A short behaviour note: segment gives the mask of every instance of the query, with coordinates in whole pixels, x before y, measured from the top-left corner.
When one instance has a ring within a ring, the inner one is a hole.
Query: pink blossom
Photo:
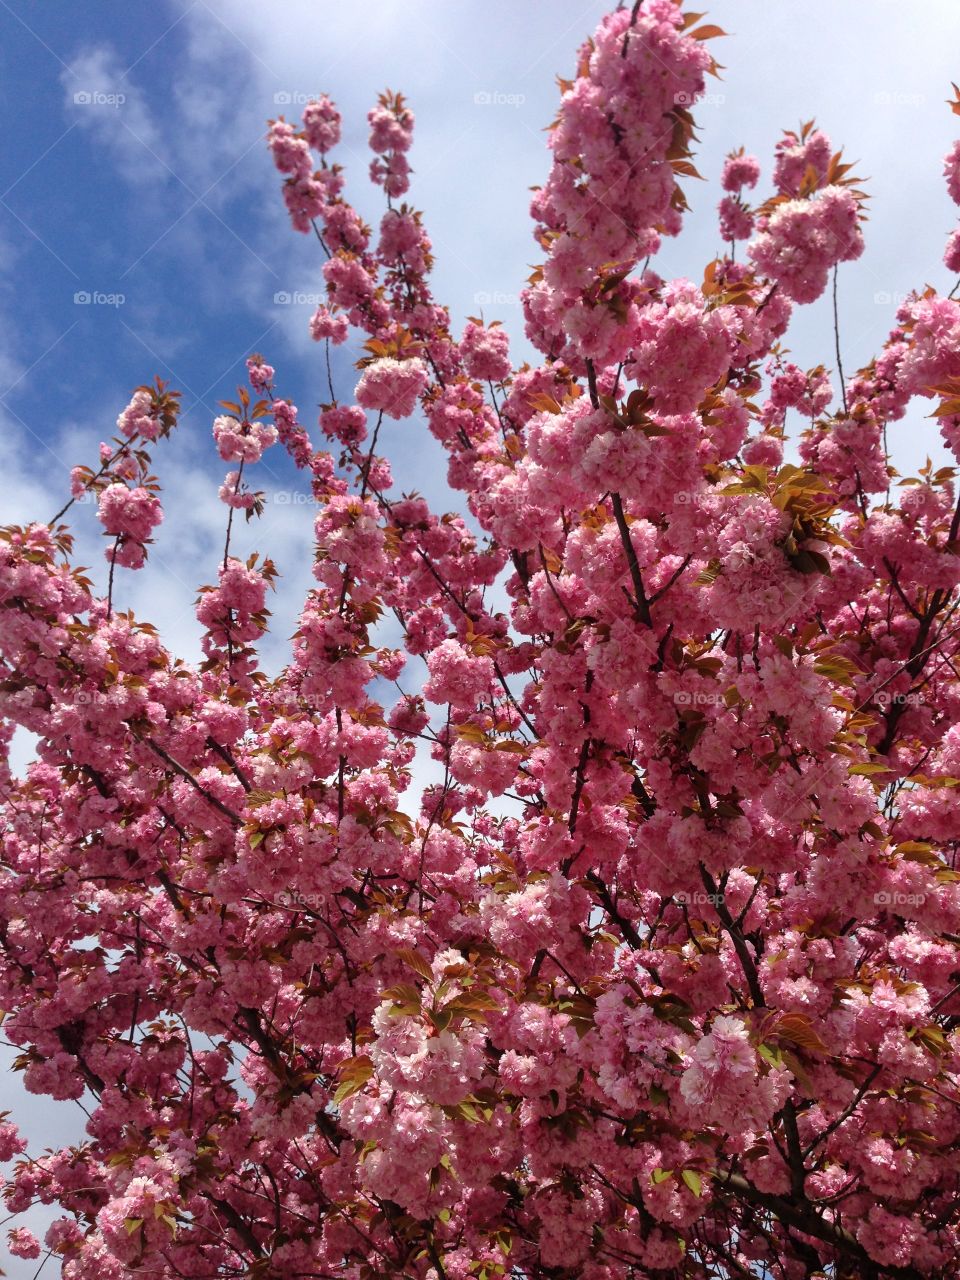
[[[152,397],[148,391],[140,389],[134,395],[129,403],[117,418],[117,427],[121,434],[128,438],[138,436],[143,439],[152,441],[156,440],[161,429],[161,423],[154,413]]]
[[[329,339],[335,345],[340,345],[347,340],[348,332],[348,324],[345,316],[332,314],[326,307],[319,305],[310,321],[310,333],[315,341]]]
[[[802,303],[814,301],[826,288],[829,272],[837,263],[856,259],[863,252],[863,240],[859,227],[859,214],[856,199],[846,188],[827,187],[811,200],[789,200],[777,206],[772,215],[763,220],[761,232],[750,245],[748,251],[757,269],[775,281],[788,297]]]
[[[9,1229],[8,1236],[8,1249],[13,1256],[25,1259],[35,1259],[40,1256],[41,1248],[40,1243],[30,1230],[20,1227]]]
[[[721,237],[727,241],[743,240],[749,239],[753,232],[754,226],[754,216],[738,199],[732,196],[725,196],[720,202],[718,207]]]
[[[724,163],[721,179],[721,184],[725,192],[736,193],[745,187],[750,188],[755,187],[760,175],[760,163],[755,156],[735,152],[727,156]]]
[[[227,505],[236,509],[245,510],[252,509],[256,501],[256,495],[241,484],[239,472],[233,471],[228,473],[218,491],[219,499]]]
[[[98,516],[107,534],[114,536],[120,535],[135,542],[144,543],[150,538],[155,527],[162,522],[163,514],[160,502],[154,494],[142,486],[130,488],[120,483],[113,483],[102,490],[98,496]]]
[[[20,1135],[16,1126],[7,1120],[1,1120],[0,1125],[0,1162],[5,1162],[10,1160],[16,1155],[22,1154],[27,1149],[27,1143]]]
[[[439,644],[429,655],[427,661],[430,677],[424,688],[424,695],[428,700],[441,703],[453,702],[459,705],[470,705],[488,691],[494,678],[494,667],[490,656],[475,656],[456,641],[448,638]]]
[[[511,367],[508,352],[508,336],[504,329],[492,325],[487,328],[469,321],[464,331],[460,346],[466,369],[470,377],[498,382],[506,377]]]
[[[276,428],[260,421],[242,423],[234,417],[221,415],[213,422],[213,432],[220,456],[224,461],[253,463],[259,461],[265,449],[276,443],[278,437]]]
[[[376,360],[365,369],[356,388],[356,397],[360,405],[369,410],[384,413],[390,418],[401,419],[411,416],[416,406],[418,398],[426,386],[428,378],[427,370],[422,360],[417,357],[401,360],[386,357]]]
[[[944,158],[943,172],[946,179],[948,191],[953,202],[960,205],[960,138],[953,145]]]
[[[304,129],[309,144],[313,149],[322,154],[332,149],[340,141],[341,129],[341,116],[334,104],[325,94],[307,103],[302,114]]]

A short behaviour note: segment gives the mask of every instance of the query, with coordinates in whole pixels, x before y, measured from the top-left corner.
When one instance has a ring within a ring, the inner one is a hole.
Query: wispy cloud
[[[118,50],[108,44],[90,45],[76,54],[61,75],[68,119],[93,134],[112,162],[129,181],[139,184],[169,183],[174,176],[163,155],[166,149],[161,129],[150,110],[142,92],[127,74]]]

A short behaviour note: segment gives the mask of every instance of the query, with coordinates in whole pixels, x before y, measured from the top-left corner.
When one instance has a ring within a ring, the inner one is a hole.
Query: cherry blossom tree
[[[85,1108],[86,1140],[58,1151],[32,1152],[9,1119],[0,1125],[7,1209],[60,1206],[43,1244],[19,1224],[8,1247],[23,1259],[51,1252],[69,1280],[163,1277],[538,1278],[955,1277],[960,1269],[960,510],[952,467],[899,478],[886,446],[915,397],[960,457],[960,302],[928,288],[906,300],[877,359],[847,378],[831,333],[821,367],[800,369],[782,346],[794,307],[818,299],[863,247],[864,192],[825,134],[809,123],[779,142],[765,200],[758,160],[737,151],[723,169],[719,258],[669,281],[650,266],[663,238],[680,233],[695,121],[719,30],[667,0],[641,0],[608,15],[582,49],[548,137],[553,162],[531,205],[542,261],[523,296],[526,332],[541,360],[515,368],[504,328],[476,317],[458,339],[430,289],[431,241],[408,196],[414,116],[402,97],[387,93],[370,113],[371,175],[387,206],[374,232],[345,198],[336,106],[323,97],[268,132],[293,227],[316,239],[327,296],[310,325],[328,358],[319,450],[263,357],[212,427],[224,477],[225,553],[198,601],[205,662],[188,666],[122,604],[125,573],[142,569],[163,508],[152,469],[177,423],[178,394],[161,383],[137,389],[95,467],[75,469],[71,501],[50,520],[0,534],[0,707],[5,748],[18,725],[37,736],[36,761],[14,778],[4,750],[0,1002],[25,1089]],[[315,573],[285,669],[271,676],[259,664],[274,564],[231,555],[233,525],[263,510],[255,469],[265,450],[286,450],[315,500]],[[414,417],[444,446],[457,511],[437,515],[420,495],[397,493],[377,443],[383,419]],[[110,570],[105,596],[75,566],[67,515],[94,494]],[[359,331],[366,344],[356,387],[335,387],[328,350]],[[960,142],[945,159],[949,192],[960,204]],[[411,767],[426,754],[443,780],[415,788]],[[944,262],[960,270],[960,235],[953,233]]]

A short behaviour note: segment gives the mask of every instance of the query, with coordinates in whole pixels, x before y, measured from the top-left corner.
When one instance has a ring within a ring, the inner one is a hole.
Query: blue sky
[[[457,327],[479,310],[506,323],[518,357],[527,356],[517,296],[537,254],[527,216],[528,188],[547,174],[544,127],[556,110],[555,74],[571,74],[576,47],[608,6],[567,0],[421,0],[417,5],[384,0],[369,8],[311,0],[92,0],[0,0],[0,106],[5,122],[0,184],[0,521],[47,518],[62,504],[71,465],[92,461],[133,388],[159,374],[184,391],[184,425],[155,457],[168,510],[147,573],[123,575],[117,597],[157,623],[184,656],[196,656],[195,587],[214,576],[225,516],[215,492],[224,472],[209,434],[217,400],[233,392],[249,352],[261,349],[310,428],[324,393],[321,352],[305,335],[310,303],[282,301],[321,289],[319,246],[289,229],[263,136],[265,121],[322,90],[343,110],[348,192],[371,222],[380,220],[382,194],[368,184],[365,113],[385,86],[405,93],[418,117],[411,198],[425,213],[437,257],[435,293],[451,307]],[[708,14],[732,35],[713,47],[726,69],[696,112],[702,140],[697,163],[708,182],[687,184],[692,210],[684,236],[661,254],[660,271],[698,279],[719,248],[714,212],[722,156],[740,143],[759,155],[766,177],[778,132],[813,116],[867,176],[872,197],[865,256],[841,269],[842,338],[848,372],[880,348],[900,297],[924,282],[949,290],[941,252],[958,213],[945,194],[940,159],[960,128],[944,103],[960,73],[960,9],[954,0],[855,0],[776,4],[766,0],[717,0]],[[310,507],[271,501],[261,525],[242,531],[237,547],[267,549],[283,573],[269,660],[279,665],[311,570]],[[445,465],[422,425],[408,422],[392,428],[387,441],[400,488],[419,488],[443,508]],[[833,363],[832,318],[824,301],[803,310],[789,342],[799,363]],[[904,474],[938,451],[935,430],[920,410],[893,431],[890,444]],[[45,1104],[29,1108],[39,1146],[76,1136],[72,1109]],[[76,511],[81,558],[103,578],[102,545],[92,506]],[[295,480],[275,449],[256,478],[267,493],[289,492]],[[335,383],[342,399],[350,394],[357,349],[336,352]],[[0,1258],[14,1278],[32,1275],[35,1266]]]

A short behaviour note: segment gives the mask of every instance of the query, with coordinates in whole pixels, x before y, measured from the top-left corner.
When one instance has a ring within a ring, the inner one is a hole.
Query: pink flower
[[[27,1149],[27,1143],[19,1134],[16,1126],[11,1122],[4,1120],[0,1124],[0,1162],[5,1162],[22,1153]]]
[[[322,154],[336,146],[341,137],[341,116],[333,102],[324,94],[316,99],[308,102],[302,114],[302,120],[309,145],[316,151]]]
[[[430,702],[441,703],[449,702],[459,706],[473,706],[489,689],[496,676],[492,660],[486,656],[476,656],[454,639],[446,639],[428,655],[427,662],[430,677],[424,687],[424,695]]]
[[[374,1012],[370,1023],[377,1037],[371,1050],[371,1057],[381,1079],[396,1088],[407,1089],[439,1105],[456,1105],[469,1094],[484,1071],[483,1037],[477,1029],[465,1023],[455,1036],[449,1029],[433,1035],[420,1019],[396,1016],[390,1003],[385,1001]]]
[[[943,172],[947,182],[948,191],[952,200],[960,206],[960,139],[958,139],[944,158]]]
[[[313,166],[307,141],[298,135],[290,124],[282,119],[272,123],[268,135],[268,145],[273,155],[275,165],[282,172],[302,180],[309,177]]]
[[[79,1071],[77,1061],[72,1055],[61,1051],[40,1062],[31,1062],[24,1073],[24,1085],[29,1092],[48,1095],[57,1100],[67,1100],[81,1097],[84,1091],[84,1084]]]
[[[30,1230],[23,1228],[12,1228],[8,1234],[8,1246],[10,1253],[16,1257],[27,1259],[35,1259],[39,1257],[41,1250],[40,1243]]]
[[[355,405],[334,405],[322,410],[319,419],[321,430],[327,435],[350,447],[360,445],[366,437],[366,416],[361,408]]]
[[[310,331],[312,338],[316,341],[328,339],[335,345],[339,345],[346,341],[348,334],[348,323],[346,317],[342,315],[333,315],[325,306],[319,305],[310,321]]]
[[[371,150],[381,154],[393,151],[406,151],[411,144],[414,121],[413,113],[408,110],[398,114],[382,104],[368,111],[368,121],[370,125],[369,143]]]
[[[121,434],[128,438],[139,436],[144,439],[152,441],[156,440],[161,428],[161,421],[152,415],[153,403],[150,393],[139,389],[117,419],[117,427]]]
[[[250,357],[246,362],[250,384],[256,390],[261,391],[270,386],[275,374],[275,369],[258,357]]]
[[[735,193],[744,188],[754,188],[760,176],[760,165],[758,160],[755,156],[738,153],[731,153],[725,160],[722,172],[721,184],[725,192]]]
[[[266,448],[272,446],[278,439],[277,428],[259,421],[250,422],[242,424],[234,417],[221,415],[213,422],[213,433],[221,458],[228,462],[258,462]]]
[[[119,535],[143,544],[150,538],[154,528],[162,522],[163,514],[160,503],[156,496],[144,487],[129,488],[123,483],[114,483],[102,490],[98,497],[98,517],[104,527],[106,533],[115,536]]]
[[[234,471],[228,473],[218,492],[220,500],[230,507],[237,509],[248,510],[254,507],[256,500],[255,494],[242,485],[239,472]]]
[[[505,330],[495,325],[486,328],[471,321],[466,326],[460,345],[466,371],[470,377],[483,381],[500,382],[508,376],[511,368],[508,352],[509,340]]]
[[[382,358],[371,364],[364,370],[356,389],[356,397],[360,405],[369,410],[384,413],[393,419],[402,419],[410,416],[413,412],[419,396],[427,384],[428,376],[426,367],[421,359],[414,357],[403,361],[390,358]]]
[[[721,237],[726,241],[744,240],[749,238],[753,232],[754,222],[754,216],[736,197],[727,195],[718,204]]]
[[[808,170],[812,168],[821,186],[826,177],[832,156],[832,146],[829,138],[822,131],[816,130],[802,142],[795,133],[789,132],[776,145],[776,160],[774,172],[774,182],[779,192],[792,196],[798,195]]]
[[[763,221],[763,228],[748,250],[757,270],[777,282],[784,293],[795,301],[808,304],[819,297],[826,287],[830,270],[838,263],[858,258],[863,250],[863,240],[859,225],[859,209],[855,198],[846,187],[827,187],[810,200],[789,200],[779,205],[771,216]]]
[[[652,304],[640,310],[632,362],[628,367],[629,376],[649,389],[655,398],[657,409],[664,414],[679,414],[695,408],[705,392],[728,369],[735,350],[736,330],[733,313],[725,306],[706,311],[704,298],[698,289],[687,281],[675,281],[665,293],[665,302]]]

